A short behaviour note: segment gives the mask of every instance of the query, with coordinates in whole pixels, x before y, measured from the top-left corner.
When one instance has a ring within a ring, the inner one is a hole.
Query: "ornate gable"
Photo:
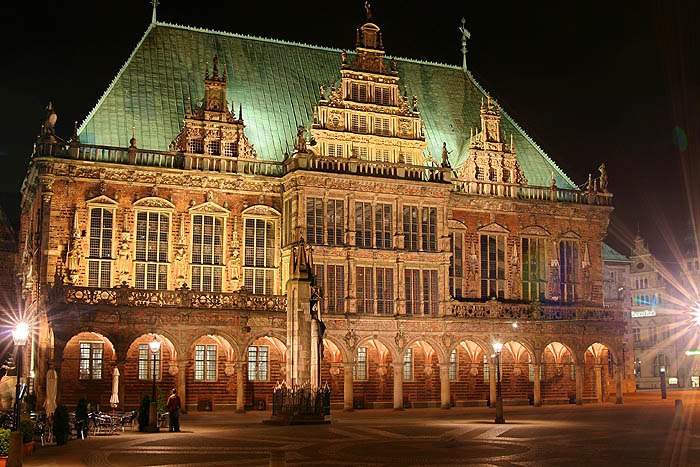
[[[561,240],[562,239],[567,239],[580,240],[581,236],[577,233],[571,230],[568,230],[560,235]]]
[[[111,208],[115,208],[119,206],[119,202],[115,200],[106,195],[99,195],[99,196],[86,200],[86,205],[93,207],[99,206]]]
[[[169,201],[163,198],[151,196],[145,197],[138,200],[133,203],[133,207],[146,208],[175,210],[175,205]]]
[[[191,207],[187,210],[192,214],[208,214],[229,215],[231,211],[224,207],[212,201],[207,201],[205,202]]]
[[[265,205],[254,205],[249,207],[242,211],[241,215],[258,216],[280,217],[281,213],[277,210],[269,206]]]
[[[550,236],[550,234],[545,228],[535,225],[524,227],[519,234],[529,236]]]
[[[489,224],[482,227],[477,230],[480,233],[488,233],[507,234],[511,232],[505,227],[495,222]]]

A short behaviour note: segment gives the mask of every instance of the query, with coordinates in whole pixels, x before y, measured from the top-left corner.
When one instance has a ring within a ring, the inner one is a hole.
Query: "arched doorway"
[[[590,345],[586,350],[584,356],[585,360],[584,367],[583,390],[583,397],[584,401],[595,402],[603,402],[610,389],[615,387],[614,380],[614,375],[613,356],[609,348],[601,343],[597,342]]]
[[[186,373],[186,402],[188,409],[209,410],[234,408],[236,403],[236,371],[240,371],[235,364],[238,355],[230,341],[225,337],[214,334],[207,334],[201,336],[194,341],[188,350]]]
[[[540,367],[541,375],[541,395],[543,404],[563,404],[575,402],[576,392],[576,371],[574,355],[572,351],[565,345],[559,342],[551,342],[545,348],[542,355],[542,359]]]
[[[450,392],[455,406],[479,406],[489,404],[490,378],[489,356],[479,344],[473,341],[466,339],[455,346],[448,357],[449,365]]]
[[[83,396],[88,402],[91,409],[111,410],[110,401],[112,390],[113,375],[116,364],[117,355],[113,343],[105,336],[97,332],[82,332],[72,337],[65,346],[59,377],[59,384],[60,402],[73,410],[79,399]],[[120,406],[124,403],[120,399]]]

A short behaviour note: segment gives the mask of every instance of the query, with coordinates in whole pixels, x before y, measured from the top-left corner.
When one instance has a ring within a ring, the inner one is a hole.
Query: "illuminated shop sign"
[[[645,310],[643,311],[633,311],[631,312],[631,316],[632,318],[651,317],[656,316],[656,314],[655,310]]]
[[[668,383],[671,385],[677,385],[678,383],[678,378],[676,377],[669,377],[668,379]]]

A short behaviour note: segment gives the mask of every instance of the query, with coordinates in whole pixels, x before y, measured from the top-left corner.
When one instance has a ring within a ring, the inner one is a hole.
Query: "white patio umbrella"
[[[57,390],[57,374],[54,369],[50,369],[47,373],[46,380],[46,397],[45,401],[44,406],[46,410],[47,416],[51,416],[54,412],[57,406],[56,402]]]
[[[119,378],[120,374],[118,368],[115,367],[113,372],[112,393],[110,399],[110,405],[115,409],[119,403],[119,399],[118,395],[119,389]]]

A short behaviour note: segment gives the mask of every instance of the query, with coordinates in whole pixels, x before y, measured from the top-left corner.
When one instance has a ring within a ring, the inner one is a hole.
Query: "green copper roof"
[[[247,136],[262,159],[281,160],[283,152],[291,150],[298,124],[309,127],[313,117],[313,107],[318,102],[320,85],[340,78],[341,55],[339,50],[160,23],[151,25],[130,57],[79,130],[82,143],[128,147],[134,125],[138,148],[165,151],[181,129],[188,95],[193,101],[202,99],[205,62],[217,55],[221,64],[226,64],[228,71],[228,100],[233,101],[236,111],[242,103]],[[430,152],[439,161],[443,141],[447,143],[453,168],[460,166],[465,160],[471,127],[478,128],[480,104],[485,92],[471,75],[454,66],[406,59],[397,59],[401,87],[408,86],[409,95],[417,94]],[[575,188],[574,184],[506,113],[502,112],[502,128],[509,135],[513,133],[519,163],[531,185],[549,186],[552,171],[560,188]]]
[[[607,261],[624,262],[631,263],[630,259],[618,252],[604,242],[602,242],[602,255],[603,261]]]

